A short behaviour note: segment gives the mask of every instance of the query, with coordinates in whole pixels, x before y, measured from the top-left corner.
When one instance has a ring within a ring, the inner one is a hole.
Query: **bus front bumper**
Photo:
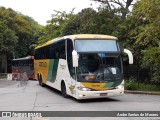
[[[120,88],[116,89],[102,91],[84,91],[78,90],[77,93],[76,99],[85,99],[100,98],[104,98],[116,96],[123,95],[124,93],[124,88]]]

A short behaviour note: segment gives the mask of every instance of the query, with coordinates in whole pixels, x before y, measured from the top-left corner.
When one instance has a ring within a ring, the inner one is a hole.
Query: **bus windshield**
[[[107,57],[105,53],[91,53],[83,54],[85,53],[80,53],[79,56],[79,66],[77,68],[77,79],[78,81],[93,82],[111,82],[121,80],[123,80],[122,68],[122,64],[120,55],[118,56],[109,56]]]
[[[115,40],[76,40],[75,44],[77,52],[118,52],[118,50],[117,41]]]
[[[77,79],[78,81],[99,82],[110,82],[119,80],[123,80],[122,67],[122,65],[120,53],[117,42],[116,40],[76,40],[75,43],[76,51],[78,52],[79,56],[79,65],[77,68]]]

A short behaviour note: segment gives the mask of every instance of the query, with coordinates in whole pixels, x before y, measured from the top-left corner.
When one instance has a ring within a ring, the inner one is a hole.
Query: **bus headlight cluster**
[[[118,89],[124,88],[124,85],[122,84],[118,86],[115,88]]]
[[[90,88],[82,87],[78,87],[79,90],[84,91],[90,91],[91,89]]]

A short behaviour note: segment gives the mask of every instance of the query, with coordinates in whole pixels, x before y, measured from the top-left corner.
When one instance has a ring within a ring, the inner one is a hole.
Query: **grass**
[[[129,80],[131,81],[125,81],[125,89],[128,90],[133,90],[146,91],[160,91],[160,86],[149,84],[140,83],[133,81]]]

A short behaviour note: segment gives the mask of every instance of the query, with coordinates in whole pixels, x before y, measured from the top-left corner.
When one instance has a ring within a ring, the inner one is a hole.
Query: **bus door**
[[[67,59],[68,69],[70,76],[69,74],[70,77],[68,81],[68,86],[69,84],[68,88],[69,86],[69,90],[71,94],[71,95],[75,95],[76,94],[75,89],[76,85],[76,81],[75,68],[73,66],[72,62],[72,58],[73,44],[72,40],[68,39],[67,42]]]

